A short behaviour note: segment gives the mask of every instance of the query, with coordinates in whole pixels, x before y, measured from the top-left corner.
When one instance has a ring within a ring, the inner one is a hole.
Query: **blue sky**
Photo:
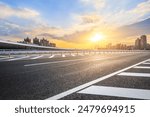
[[[91,12],[95,12],[93,11],[95,10],[91,4],[87,5],[84,6],[80,0],[23,0],[25,1],[19,0],[1,0],[1,2],[8,5],[13,8],[26,8],[33,9],[39,12],[41,16],[46,21],[51,25],[53,25],[68,26],[70,23],[72,19],[72,14],[74,13],[79,14]],[[145,0],[132,0],[132,3],[131,0],[105,0],[107,5],[108,4],[110,5],[106,6],[103,10],[98,10],[101,12],[106,13],[111,11],[125,9],[123,10],[128,10],[133,8],[137,6],[136,5],[142,2],[147,1]],[[93,0],[88,0],[91,1]]]
[[[23,0],[25,1],[19,0],[1,0],[2,2],[7,4],[11,6],[11,7],[18,8],[26,8],[33,9],[39,12],[43,18],[44,19],[51,25],[58,25],[65,26],[69,25],[69,21],[71,18],[71,13],[76,12],[80,13],[78,12],[84,11],[84,9],[80,4],[78,0]]]
[[[0,12],[0,24],[1,22],[0,31],[0,39],[5,37],[16,40],[20,39],[26,36],[30,36],[31,37],[43,35],[49,36],[49,38],[63,40],[67,41],[68,40],[74,42],[73,36],[80,39],[77,35],[80,31],[80,37],[82,32],[86,33],[92,30],[103,32],[109,32],[105,29],[110,27],[114,29],[118,27],[135,23],[150,17],[150,0],[0,0],[0,8],[4,10]]]

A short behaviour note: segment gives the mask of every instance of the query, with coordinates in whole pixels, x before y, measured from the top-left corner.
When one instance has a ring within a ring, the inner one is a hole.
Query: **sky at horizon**
[[[58,47],[79,48],[90,48],[94,44],[90,40],[93,36],[98,34],[103,36],[104,38],[101,43],[107,44],[108,43],[119,42],[131,44],[140,34],[128,35],[124,34],[121,30],[117,30],[121,27],[139,22],[146,19],[150,18],[150,0],[23,0],[25,1],[19,0],[0,0],[0,39],[4,39],[14,41],[24,40],[22,39],[28,36],[28,37],[32,38],[37,37],[42,38],[44,37],[51,41],[56,43]]]

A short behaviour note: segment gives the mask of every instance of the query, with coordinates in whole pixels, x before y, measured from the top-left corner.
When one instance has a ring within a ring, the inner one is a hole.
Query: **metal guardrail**
[[[100,54],[104,53],[102,54],[109,53],[115,53],[115,52],[119,53],[117,52],[122,53],[129,53],[133,52],[134,53],[138,53],[143,52],[141,53],[146,52],[150,52],[149,50],[79,50],[73,49],[75,50],[67,50],[63,51],[65,50],[50,51],[32,51],[34,50],[28,51],[12,51],[14,50],[8,51],[0,51],[0,55],[10,55],[25,54],[25,55],[32,54],[52,54],[50,55],[57,54],[78,54],[76,55],[81,54]]]

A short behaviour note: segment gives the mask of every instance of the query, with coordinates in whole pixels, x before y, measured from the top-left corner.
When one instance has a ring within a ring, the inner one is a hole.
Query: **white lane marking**
[[[0,60],[2,60],[11,59],[8,57],[4,57],[6,58],[0,58]],[[11,58],[12,58],[12,57],[11,56]]]
[[[26,67],[35,66],[44,65],[51,64],[60,63],[69,62],[73,62],[85,60],[89,60],[89,58],[85,58],[83,59],[68,60],[58,61],[49,62],[39,63],[31,64],[23,65]],[[101,58],[99,59],[93,59],[89,61],[92,61],[99,60],[108,59],[106,58]]]
[[[0,57],[5,58],[8,56],[0,56]]]
[[[150,65],[150,63],[145,62],[145,63],[142,64],[149,65]]]
[[[140,77],[150,77],[150,73],[139,73],[127,72],[123,72],[117,75],[122,76],[132,76],[135,77],[133,76]]]
[[[52,58],[56,55],[53,55],[48,58]]]
[[[150,60],[150,59],[146,59],[148,60],[143,61],[128,67],[123,69],[110,74],[102,77],[98,78],[97,79],[90,82],[84,84],[71,89],[61,93],[48,98],[45,100],[57,100],[69,95],[78,91],[85,88],[90,86],[94,84],[107,79],[115,75],[127,70],[141,64],[149,60]]]
[[[67,56],[63,54],[62,56],[63,58]]]
[[[142,69],[150,69],[150,67],[146,66],[137,66],[133,68]]]
[[[37,56],[33,58],[30,58],[33,60],[43,57],[43,55],[39,55],[41,56]]]
[[[109,96],[124,97],[128,98],[143,99],[150,99],[150,90],[139,89],[127,88],[114,87],[98,86],[92,86],[90,87],[89,87],[83,90],[78,92],[78,93],[83,94],[98,95]]]
[[[12,58],[14,57],[9,56],[11,57],[7,56],[0,56],[0,60],[5,59]]]
[[[12,61],[24,59],[29,57],[30,56],[25,56],[23,57],[10,59],[6,61]]]

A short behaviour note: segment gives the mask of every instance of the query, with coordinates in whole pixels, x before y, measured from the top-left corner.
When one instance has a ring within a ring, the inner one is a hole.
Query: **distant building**
[[[132,45],[128,46],[127,45],[127,50],[133,50],[134,48],[134,46]]]
[[[147,44],[147,49],[150,50],[150,44]]]
[[[147,39],[146,35],[142,35],[141,37],[135,40],[135,49],[146,50],[147,48]]]
[[[118,43],[120,44],[116,44],[115,47],[116,49],[120,49],[123,50],[127,49],[127,45],[125,44],[124,44]]]
[[[110,43],[106,45],[106,49],[112,49],[125,50],[133,50],[134,46],[133,46],[129,45],[131,46],[125,44],[119,43],[115,45],[112,45],[112,43]]]
[[[110,44],[106,45],[107,50],[108,49],[112,49],[112,43],[108,43]]]
[[[24,39],[23,43],[27,44],[31,44],[31,39],[28,37]]]
[[[52,47],[56,47],[56,44],[54,43],[50,43],[49,46]]]
[[[33,44],[35,44],[40,45],[40,41],[36,36],[33,40]]]
[[[141,41],[138,37],[135,41],[135,49],[141,49]]]
[[[142,49],[146,50],[147,48],[147,39],[146,35],[142,35],[141,38],[141,49],[144,50]]]
[[[41,46],[54,47],[56,47],[56,44],[54,43],[50,43],[47,39],[43,38],[44,39],[38,39],[36,36],[33,40],[33,44]],[[31,41],[32,40],[28,37],[26,38],[22,41],[18,41],[18,43],[31,44],[32,44]]]
[[[43,38],[43,39],[40,40],[40,45],[43,46],[49,46],[49,41]]]

